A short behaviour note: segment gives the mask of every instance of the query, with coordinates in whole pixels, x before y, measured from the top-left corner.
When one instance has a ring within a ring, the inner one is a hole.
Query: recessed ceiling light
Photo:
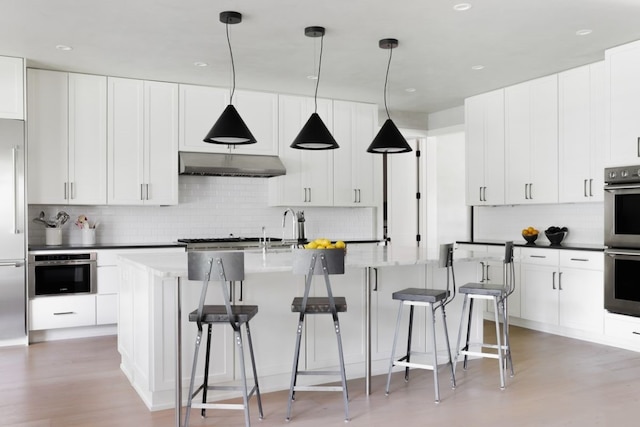
[[[72,50],[72,47],[65,45],[59,44],[61,45],[56,45],[56,49],[64,51],[68,51]]]
[[[455,5],[454,4],[453,9],[456,11],[465,11],[469,10],[472,6],[471,4],[467,3],[460,3]]]
[[[470,68],[473,70],[481,70],[485,68],[485,66],[483,65],[475,65]]]
[[[208,66],[208,64],[204,62],[197,61],[196,63],[195,61],[193,65],[199,67],[204,67]]]
[[[409,93],[413,93],[416,92],[416,88],[406,88],[405,91]]]
[[[592,30],[590,29],[582,29],[577,31],[576,30],[576,35],[581,36],[583,36],[588,35],[592,33]]]
[[[308,74],[307,79],[312,80],[316,80],[319,78],[315,75],[309,75]]]

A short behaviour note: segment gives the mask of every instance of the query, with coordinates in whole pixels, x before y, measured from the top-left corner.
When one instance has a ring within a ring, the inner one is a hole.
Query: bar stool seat
[[[514,373],[509,336],[508,309],[508,297],[515,289],[515,277],[513,261],[513,242],[505,242],[505,255],[503,263],[503,284],[491,284],[485,282],[465,284],[459,288],[459,292],[465,296],[463,301],[462,316],[459,329],[455,362],[456,367],[459,357],[464,356],[463,369],[467,369],[469,356],[497,359],[499,364],[500,384],[501,389],[505,389],[505,371],[510,368],[510,376],[514,377]],[[493,304],[496,335],[496,344],[481,342],[476,343],[470,342],[474,304],[475,299],[489,301]],[[461,343],[465,322],[464,318],[468,308],[468,316],[466,324],[466,339],[464,344],[461,348]],[[474,346],[479,347],[479,351],[471,350]],[[491,349],[491,351],[486,351],[482,349]]]
[[[197,323],[198,329],[196,338],[185,420],[185,426],[189,426],[191,408],[201,409],[201,416],[205,417],[207,409],[231,409],[244,411],[246,427],[250,427],[249,399],[256,395],[260,419],[264,418],[249,322],[258,312],[258,305],[231,305],[227,285],[244,279],[244,253],[240,251],[229,252],[211,251],[188,252],[188,279],[202,281],[201,293],[197,309],[189,313],[189,321]],[[234,341],[237,351],[241,384],[237,385],[212,385],[208,383],[213,324],[223,324],[230,325],[234,332]],[[242,392],[243,404],[213,403],[207,401],[207,392],[216,390],[226,391],[235,390]],[[203,383],[194,391],[198,359],[204,324],[208,327]],[[223,304],[213,305],[205,304],[209,282],[212,277],[218,278]],[[252,371],[254,378],[252,388],[248,389],[245,366],[244,343],[242,331],[243,324],[246,332],[246,341],[248,345]],[[194,399],[201,392],[202,397],[200,402],[195,402]]]
[[[440,245],[440,252],[439,267],[447,269],[447,284],[446,289],[407,288],[393,293],[392,298],[400,302],[389,368],[385,393],[388,395],[390,390],[391,373],[394,366],[405,367],[405,381],[409,381],[409,372],[410,368],[433,370],[435,399],[436,404],[440,401],[438,373],[439,369],[438,361],[435,323],[436,325],[435,313],[437,309],[441,308],[443,329],[446,343],[448,358],[447,362],[450,368],[452,388],[455,388],[455,375],[451,350],[448,335],[445,307],[455,296],[455,277],[453,273],[453,244]],[[419,363],[411,360],[412,356],[425,353],[412,350],[412,337],[415,306],[426,307],[429,314],[428,323],[431,327],[432,343],[431,352],[432,356],[431,363]],[[409,317],[407,347],[405,355],[396,359],[395,354],[404,306],[410,306]],[[453,296],[451,296],[450,289],[451,281],[453,285]]]
[[[292,406],[297,391],[333,391],[342,392],[345,412],[345,421],[349,421],[348,394],[340,325],[338,313],[347,311],[347,303],[344,297],[333,296],[329,275],[338,274],[344,274],[344,251],[339,249],[317,250],[298,249],[293,251],[293,274],[300,275],[306,275],[304,293],[303,297],[295,297],[292,302],[291,311],[299,313],[291,381],[288,399],[286,419],[288,422],[291,418]],[[330,371],[308,370],[299,369],[300,352],[306,314],[313,315],[332,315],[338,350],[339,370]],[[301,386],[296,383],[299,375],[326,376],[338,376],[340,380],[340,386],[310,385]],[[309,297],[313,275],[323,275],[327,297]]]

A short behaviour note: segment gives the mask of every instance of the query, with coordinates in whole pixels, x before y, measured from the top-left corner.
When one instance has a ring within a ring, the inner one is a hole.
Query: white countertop
[[[437,264],[438,251],[430,251],[424,248],[363,245],[353,245],[348,247],[345,259],[345,267],[350,268],[381,267]],[[187,253],[140,254],[122,255],[118,257],[124,262],[131,263],[143,266],[153,274],[163,277],[183,277],[187,275]],[[245,250],[245,274],[292,271],[292,252],[287,249],[269,250],[264,256],[260,250]],[[482,259],[498,259],[485,253],[481,255],[470,251],[455,250],[454,255],[454,261],[478,261]]]

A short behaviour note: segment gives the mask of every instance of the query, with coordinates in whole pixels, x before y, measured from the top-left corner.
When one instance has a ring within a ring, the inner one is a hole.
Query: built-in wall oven
[[[30,254],[28,261],[29,298],[67,294],[73,294],[96,293],[97,264],[95,252],[80,253]]]
[[[636,316],[640,316],[640,166],[605,168],[605,198],[604,209],[605,213],[604,238],[606,247],[605,252],[605,308],[611,312]]]

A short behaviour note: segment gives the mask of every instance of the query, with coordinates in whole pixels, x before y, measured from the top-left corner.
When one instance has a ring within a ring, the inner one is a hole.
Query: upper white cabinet
[[[373,138],[377,123],[377,106],[373,104],[368,104],[340,101],[333,101],[333,122],[334,130],[333,135],[341,148],[333,150],[334,168],[334,206],[375,206],[375,164],[381,156],[366,151]]]
[[[314,111],[314,98],[281,95],[279,99],[279,155],[286,168],[286,175],[269,179],[269,205],[314,206],[333,206],[334,173],[333,162],[333,150],[303,150],[290,148],[290,145]],[[324,99],[318,99],[318,113],[331,133],[333,127],[332,101]]]
[[[603,176],[605,145],[605,130],[604,93],[605,89],[604,62],[600,62],[559,73],[559,202],[586,202],[603,200]]]
[[[606,109],[607,124],[606,139],[608,144],[607,157],[607,164],[612,166],[635,165],[640,162],[640,104],[640,41],[632,43],[605,51],[606,85],[605,105]]]
[[[28,199],[30,204],[68,204],[97,205],[106,203],[106,135],[106,77],[43,70],[29,69],[27,74],[28,112]]]
[[[504,204],[505,198],[505,181],[504,172],[505,150],[504,89],[494,91],[465,99],[466,162],[467,177],[466,194],[466,204],[471,205],[497,205]]]
[[[22,58],[8,57],[0,57],[0,118],[24,120],[24,63]]]
[[[108,173],[108,204],[127,205],[169,205],[178,203],[178,84],[146,81],[109,77],[108,82]]]
[[[558,203],[558,75],[552,75],[505,88],[505,141],[506,147],[505,164],[506,170],[505,183],[507,204]]]
[[[218,88],[180,84],[180,128],[179,147],[180,151],[228,153],[267,155],[278,155],[278,99],[277,94],[236,90],[234,95],[233,104],[258,142],[254,144],[236,146],[205,143],[203,139],[229,103],[229,90]]]

